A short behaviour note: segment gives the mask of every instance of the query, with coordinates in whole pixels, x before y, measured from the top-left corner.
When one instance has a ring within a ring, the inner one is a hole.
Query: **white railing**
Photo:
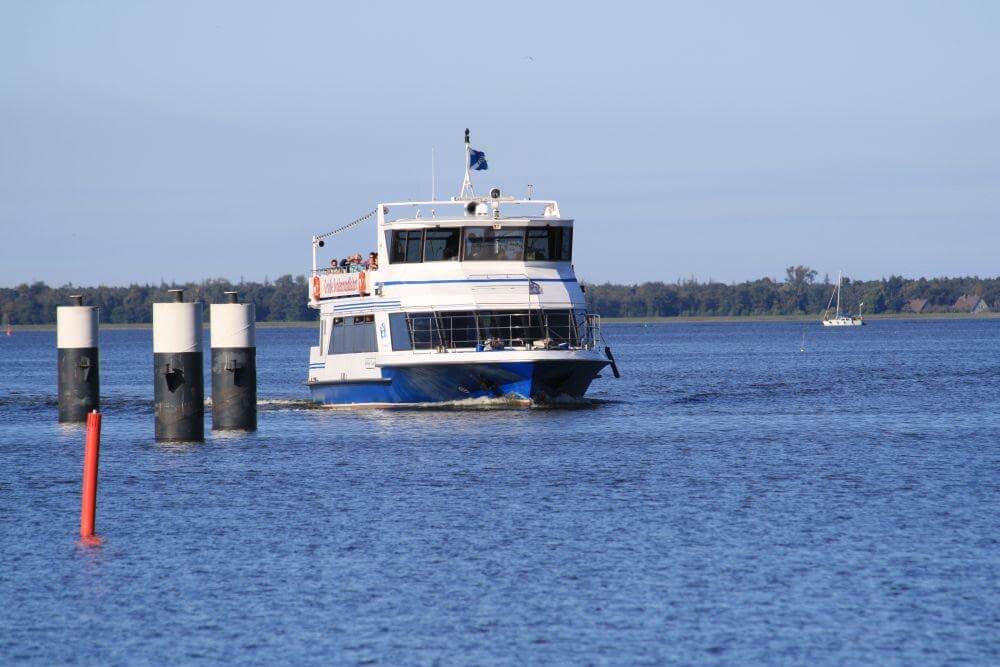
[[[579,320],[579,311],[526,310],[522,311],[472,311],[461,313],[445,312],[406,313],[406,322],[412,350],[431,351],[564,350],[594,350],[601,340],[599,315],[586,314]]]

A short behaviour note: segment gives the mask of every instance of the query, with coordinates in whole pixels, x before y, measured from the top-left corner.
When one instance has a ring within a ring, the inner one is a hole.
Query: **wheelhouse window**
[[[568,227],[547,227],[545,228],[528,228],[527,233],[525,257],[525,261],[571,261],[572,229]]]
[[[422,230],[398,230],[393,232],[390,258],[390,262],[395,263],[417,263],[422,261],[421,244],[422,246]]]
[[[460,229],[456,228],[427,229],[425,232],[423,257],[425,262],[434,261],[455,261],[459,260],[460,236]]]
[[[491,227],[467,227],[463,228],[430,228],[423,230],[395,230],[391,232],[390,249],[390,263],[414,263],[438,261],[553,261],[572,261],[572,227],[509,227],[498,229]]]
[[[509,228],[496,230],[489,227],[466,227],[465,232],[464,257],[465,261],[522,261],[524,257],[524,248],[525,228]]]

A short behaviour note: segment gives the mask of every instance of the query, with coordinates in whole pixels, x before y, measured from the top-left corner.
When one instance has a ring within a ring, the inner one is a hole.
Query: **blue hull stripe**
[[[581,398],[607,361],[566,361],[450,364],[437,364],[422,366],[382,368],[384,383],[356,382],[317,383],[309,386],[315,403],[341,405],[374,403],[383,404],[407,404],[444,402],[475,398],[495,398],[512,396],[527,399],[548,399],[563,396]]]
[[[401,304],[398,300],[393,301],[371,300],[369,301],[357,302],[346,304],[334,304],[333,311],[341,311],[363,309],[369,310],[374,309],[399,308]]]

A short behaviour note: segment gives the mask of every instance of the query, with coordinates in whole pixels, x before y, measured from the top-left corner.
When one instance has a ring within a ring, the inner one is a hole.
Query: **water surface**
[[[625,377],[598,379],[585,409],[394,410],[342,411],[309,408],[303,381],[314,330],[259,330],[260,431],[251,435],[210,435],[205,444],[156,444],[152,439],[150,331],[110,330],[101,333],[104,424],[97,524],[102,546],[86,548],[77,541],[83,431],[56,424],[54,332],[21,332],[0,341],[0,659],[5,663],[346,663],[409,664],[640,663],[983,664],[1000,662],[998,442],[1000,438],[999,321],[877,321],[857,331],[806,327],[795,323],[605,325]]]

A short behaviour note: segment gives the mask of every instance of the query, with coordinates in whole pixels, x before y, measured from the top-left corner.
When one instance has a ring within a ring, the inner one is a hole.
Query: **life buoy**
[[[359,272],[358,280],[358,284],[359,294],[363,295],[366,294],[366,279],[365,272]]]
[[[317,302],[320,298],[321,289],[320,291],[320,278],[317,274],[317,276],[313,276],[312,283],[312,292],[313,300]]]

